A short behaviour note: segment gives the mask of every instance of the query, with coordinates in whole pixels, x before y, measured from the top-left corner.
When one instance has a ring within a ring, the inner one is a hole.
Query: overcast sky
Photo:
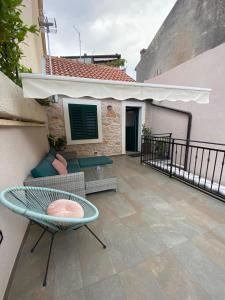
[[[81,34],[82,46],[82,53],[93,54],[111,54],[120,53],[127,61],[127,73],[135,78],[135,69],[140,57],[140,49],[147,48],[153,38],[177,0],[45,0],[45,14],[49,17],[55,17],[57,22],[58,30],[57,34],[51,34],[51,54],[56,56],[67,55],[79,55],[79,45],[77,35],[73,28],[73,24],[78,28]]]

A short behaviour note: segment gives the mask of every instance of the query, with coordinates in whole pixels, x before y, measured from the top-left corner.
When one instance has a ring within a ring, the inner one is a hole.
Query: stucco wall
[[[192,102],[185,103],[181,101],[176,102],[162,101],[159,105],[161,104],[165,106],[176,108],[191,112],[193,117],[191,135],[192,140],[208,141],[218,143],[225,143],[225,87],[224,83],[225,73],[225,64],[223,62],[225,55],[225,43],[200,55],[153,79],[148,80],[148,82],[161,84],[184,85],[191,86],[212,88],[209,104],[199,104]],[[150,118],[149,123],[152,128],[154,133],[172,132],[174,138],[186,138],[187,122],[187,117],[176,113],[162,110],[148,105],[149,114]],[[211,178],[213,171],[213,163],[215,160],[215,153],[212,153],[208,173],[208,178]],[[201,175],[203,176],[206,171],[207,160],[207,156],[206,154],[203,163],[203,170]],[[218,154],[217,165],[222,165],[222,154]],[[219,166],[217,168],[214,179],[218,180],[220,173]],[[223,175],[222,184],[225,185],[225,179]],[[194,158],[191,169],[193,172],[194,166]],[[196,174],[201,166],[197,165]]]
[[[101,100],[102,126],[103,143],[97,143],[74,145],[69,145],[66,147],[66,151],[71,151],[75,152],[78,156],[109,155],[117,155],[122,153],[122,145],[121,141],[122,137],[121,108],[121,101],[117,101],[112,99]],[[57,104],[53,104],[47,109],[48,121],[49,133],[59,137],[66,135],[65,130],[64,116],[63,109],[63,101],[61,96]],[[107,106],[112,105],[112,110],[108,112]]]
[[[174,136],[174,137],[183,139],[186,138],[187,127],[188,123],[188,117],[183,114],[177,114],[176,112],[172,112],[167,110],[163,110],[159,108],[151,106],[148,102],[147,106],[146,117],[146,126],[150,127],[152,130],[152,134],[168,133],[172,132]]]
[[[21,89],[1,73],[0,78],[1,89],[0,90],[0,138],[1,142],[0,149],[1,164],[0,171],[0,190],[10,186],[23,185],[23,181],[27,176],[32,168],[36,165],[49,148],[47,140],[47,127],[30,127],[2,126],[1,118],[8,118],[27,120],[39,122],[46,120],[46,114],[42,107],[37,102],[32,99],[23,99]],[[26,219],[16,215],[1,205],[0,206],[0,229],[2,230],[4,238],[0,248],[0,299],[2,299],[18,252],[28,224]]]
[[[48,145],[46,137],[47,133],[45,128],[17,127],[10,128],[6,127],[0,127],[0,138],[1,142],[0,151],[1,162],[0,175],[0,190],[10,186],[23,185],[23,181],[30,172],[30,171],[38,162],[48,150]],[[19,249],[27,227],[28,223],[26,219],[13,213],[6,208],[0,205],[0,229],[2,230],[4,238],[0,248],[0,299],[2,299],[6,289],[10,275],[12,269]]]
[[[27,99],[23,98],[22,89],[13,82],[6,76],[0,71],[0,87],[1,85],[0,92],[0,118],[11,118],[21,120],[32,121],[42,123],[46,122],[46,114],[44,109],[33,99]]]
[[[21,63],[27,67],[31,68],[33,73],[41,73],[42,68],[41,65],[41,60],[43,56],[45,47],[45,42],[43,46],[43,38],[41,33],[36,34],[28,33],[28,34],[24,42],[20,46],[23,52],[24,57],[22,58]],[[42,1],[36,0],[23,0],[23,3],[24,7],[22,7],[22,18],[25,24],[30,25],[37,25],[37,28],[39,28],[38,22],[39,10],[39,5],[40,5]]]
[[[225,42],[224,28],[225,18],[225,1],[217,0],[213,1],[209,0],[178,0],[153,40],[147,49],[142,55],[141,59],[136,68],[137,76],[137,81],[143,82],[148,79],[158,75],[192,58],[205,51],[213,48]]]
[[[176,102],[162,101],[161,104],[167,106],[189,111],[193,114],[192,130],[191,135],[191,139],[202,140],[208,140],[212,142],[216,142],[225,143],[225,136],[224,132],[225,128],[225,120],[224,116],[225,110],[225,87],[224,83],[225,73],[225,64],[223,63],[225,55],[225,43],[200,55],[184,63],[157,77],[151,79],[146,82],[164,84],[181,85],[211,88],[210,100],[210,104],[198,104],[194,102],[185,103],[181,101]],[[187,118],[170,112],[165,113],[156,108],[152,108],[152,120],[151,125],[154,131],[171,131],[175,137],[180,137],[184,138],[186,134]],[[181,117],[183,120],[183,126],[182,124]]]

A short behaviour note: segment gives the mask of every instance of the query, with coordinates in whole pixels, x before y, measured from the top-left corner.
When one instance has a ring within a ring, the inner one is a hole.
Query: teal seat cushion
[[[91,157],[79,158],[78,161],[81,168],[89,168],[97,166],[111,164],[113,163],[112,159],[106,156],[97,156],[95,157]]]
[[[70,159],[72,160],[67,160],[67,167],[68,173],[72,173],[79,172],[80,170],[80,168],[79,163],[77,159]]]
[[[31,173],[34,178],[50,176],[54,176],[59,174],[58,173],[54,168],[52,165],[52,163],[55,158],[50,152],[38,163],[38,164],[35,168],[31,170]]]

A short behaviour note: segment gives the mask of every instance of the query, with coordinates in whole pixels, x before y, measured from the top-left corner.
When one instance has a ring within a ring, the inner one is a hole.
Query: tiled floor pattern
[[[85,228],[66,234],[57,236],[54,245],[53,255],[51,260],[47,288],[42,288],[42,282],[50,237],[46,235],[34,253],[28,252],[32,244],[36,239],[41,230],[35,225],[32,226],[22,252],[10,292],[8,300],[118,300],[122,299],[137,300],[165,300],[194,300],[225,299],[225,204],[201,193],[148,167],[139,164],[138,158],[122,156],[114,158],[114,173],[119,179],[118,193],[112,191],[95,194],[88,197],[98,208],[100,212],[100,218],[89,226],[108,244],[105,251]]]

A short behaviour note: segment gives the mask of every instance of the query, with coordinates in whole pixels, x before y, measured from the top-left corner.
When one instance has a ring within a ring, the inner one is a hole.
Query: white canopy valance
[[[178,86],[131,82],[115,81],[92,79],[63,76],[48,75],[24,73],[20,75],[22,79],[24,97],[27,98],[40,98],[38,99],[46,98],[53,95],[65,95],[72,98],[91,97],[98,99],[111,98],[119,100],[135,99],[138,100],[153,99],[157,101],[169,100],[170,101],[178,101],[178,100],[186,102],[190,101],[194,101],[198,103],[209,103],[209,96],[211,89],[192,87]]]

